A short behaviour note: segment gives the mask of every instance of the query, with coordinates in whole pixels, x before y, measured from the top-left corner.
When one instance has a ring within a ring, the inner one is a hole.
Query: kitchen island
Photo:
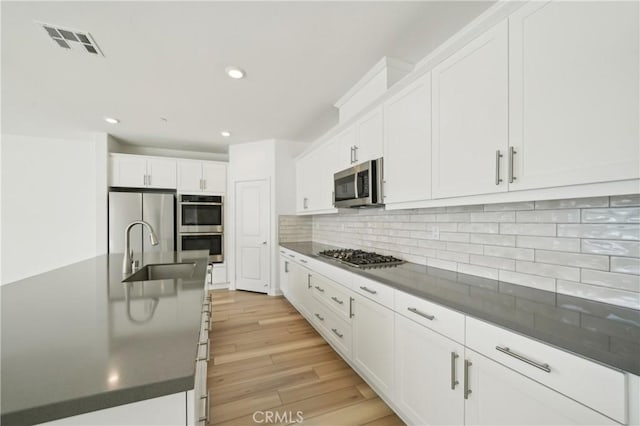
[[[122,264],[123,254],[103,255],[54,270],[3,286],[1,290],[2,344],[1,348],[2,424],[32,424],[50,421],[172,395],[185,406],[176,416],[188,422],[186,392],[193,390],[196,371],[196,358],[199,347],[208,253],[203,251],[134,254],[143,267],[150,264],[185,263],[194,264],[191,273],[186,278],[123,282]],[[172,421],[163,414],[150,411],[146,414],[151,425]]]

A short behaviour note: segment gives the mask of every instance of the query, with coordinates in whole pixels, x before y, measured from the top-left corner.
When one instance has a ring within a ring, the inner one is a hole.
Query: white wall
[[[5,284],[91,257],[106,251],[106,185],[106,141],[104,135],[94,137],[90,136],[85,140],[63,140],[11,135],[2,135],[1,146],[2,199],[1,246],[1,283]]]

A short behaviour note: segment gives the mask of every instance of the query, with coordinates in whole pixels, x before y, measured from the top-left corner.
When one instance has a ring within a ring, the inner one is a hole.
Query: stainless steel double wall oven
[[[215,263],[220,263],[224,261],[224,250],[223,231],[224,209],[222,196],[200,195],[189,195],[181,194],[179,198],[179,205],[177,210],[178,238],[178,250],[193,250],[208,249],[210,254],[209,261]]]

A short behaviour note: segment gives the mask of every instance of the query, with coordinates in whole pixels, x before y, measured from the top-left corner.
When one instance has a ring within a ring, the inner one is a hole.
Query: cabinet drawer
[[[347,289],[336,283],[320,275],[316,274],[313,275],[311,280],[314,296],[328,306],[340,317],[345,320],[350,320],[350,296]]]
[[[347,357],[351,357],[352,339],[351,325],[345,321],[340,319],[338,315],[320,303],[315,303],[311,313],[313,322],[326,339],[331,343]]]
[[[396,290],[394,303],[396,312],[451,339],[464,344],[465,322],[465,315],[442,306],[403,292]]]
[[[608,416],[621,423],[626,423],[627,404],[626,391],[626,381],[623,373],[537,341],[475,319],[466,317],[466,345],[476,351],[555,390],[580,402],[587,406]]]
[[[354,275],[353,284],[353,290],[366,297],[390,309],[393,309],[394,289],[388,286],[360,276]]]

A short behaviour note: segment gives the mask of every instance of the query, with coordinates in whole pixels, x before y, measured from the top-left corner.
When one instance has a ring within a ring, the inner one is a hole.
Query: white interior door
[[[237,182],[235,186],[236,214],[236,288],[240,290],[246,290],[264,293],[268,293],[270,281],[270,265],[269,261],[270,245],[269,237],[270,207],[269,186],[267,180],[254,180],[256,181]]]

